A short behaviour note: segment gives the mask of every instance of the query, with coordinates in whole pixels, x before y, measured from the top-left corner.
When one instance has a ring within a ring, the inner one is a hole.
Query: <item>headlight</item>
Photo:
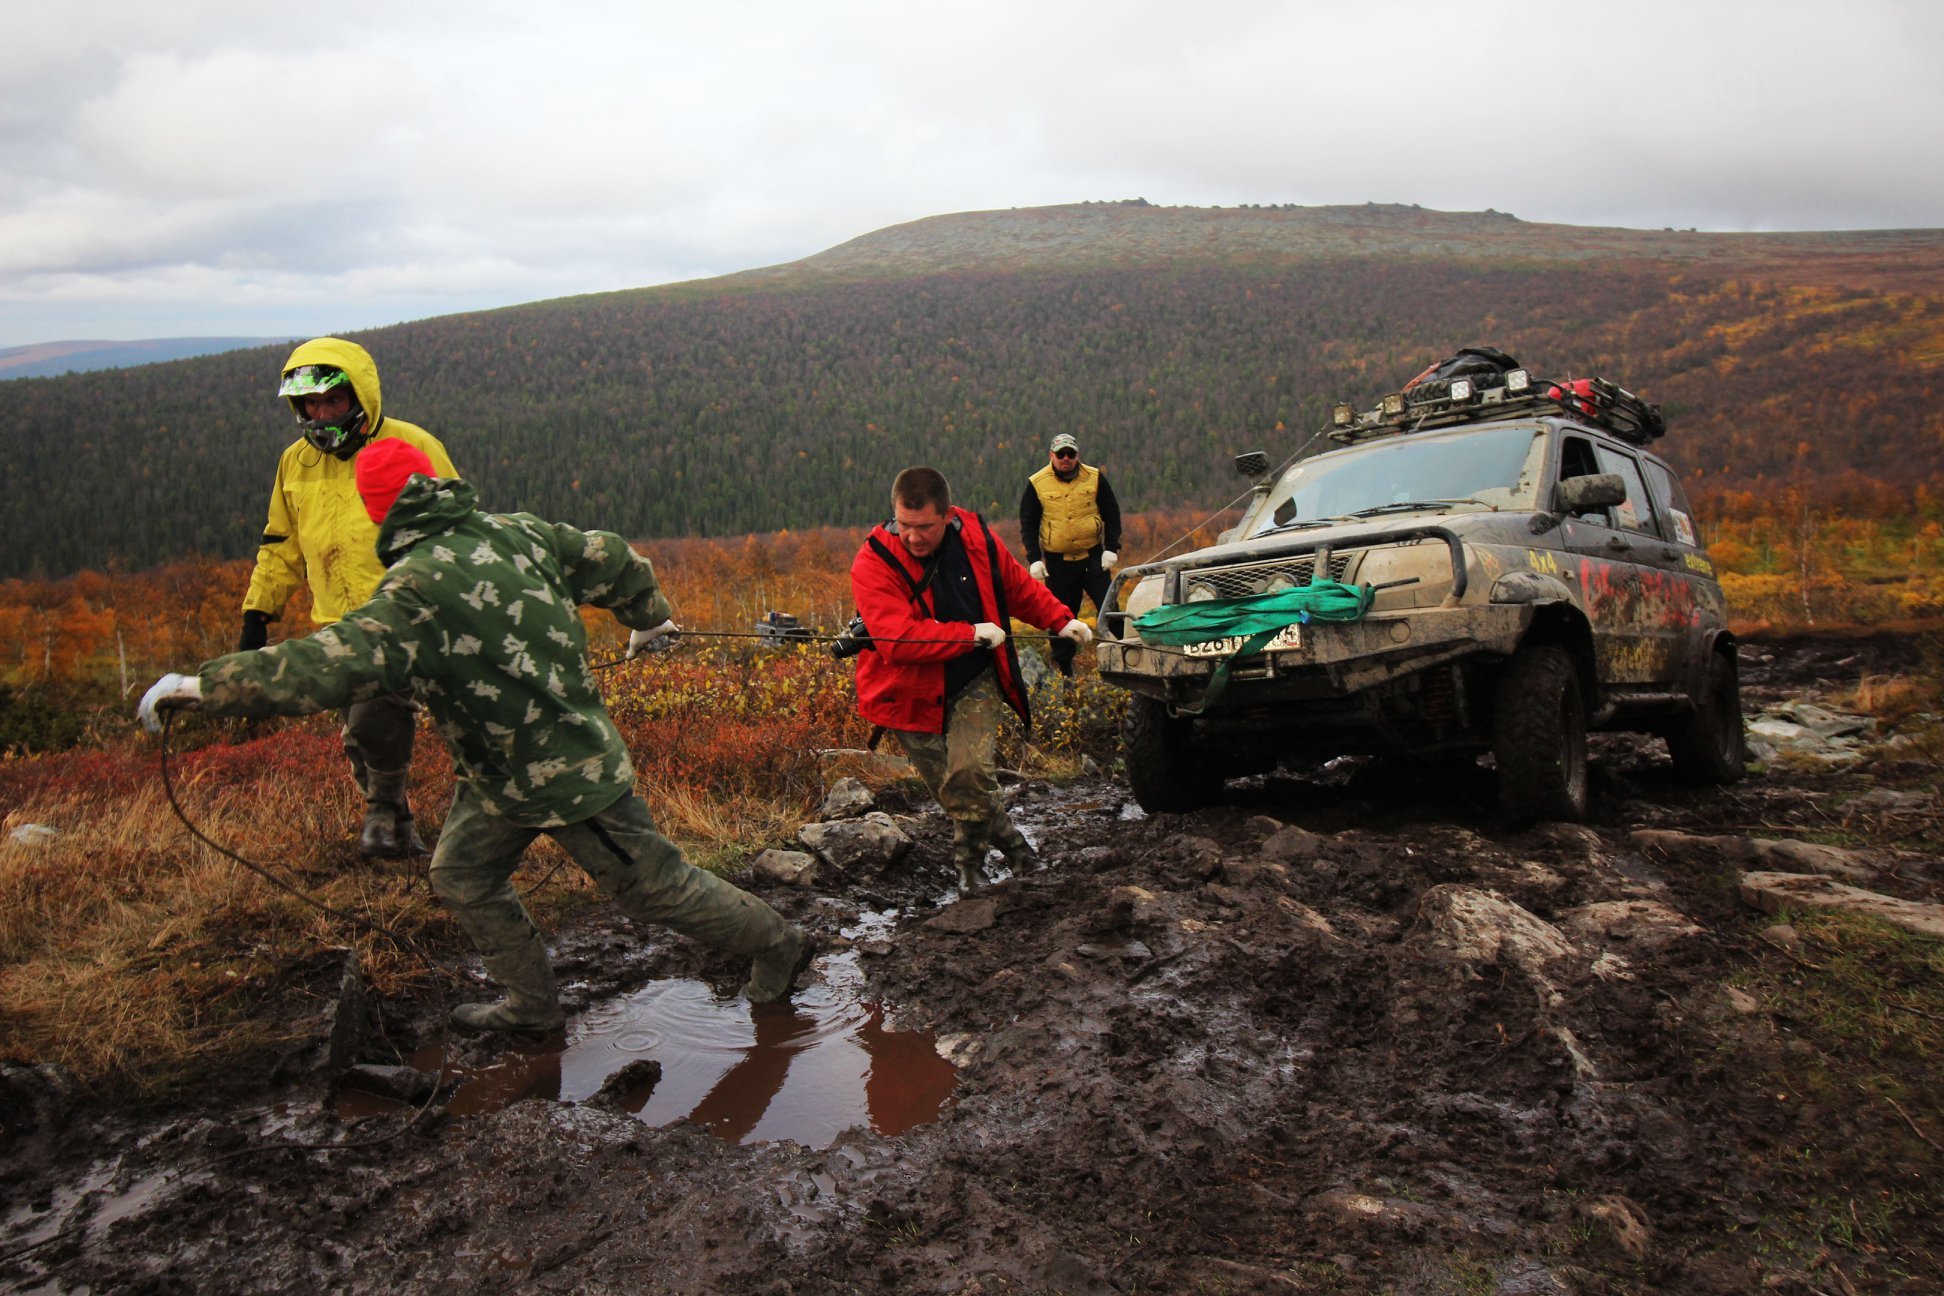
[[[1122,610],[1133,618],[1162,606],[1165,595],[1166,578],[1160,575],[1152,575],[1140,578],[1122,599]]]
[[[1262,592],[1271,594],[1294,588],[1298,585],[1296,578],[1288,571],[1273,573],[1262,585]]]
[[[1188,603],[1211,601],[1219,597],[1219,592],[1213,583],[1205,580],[1191,580],[1185,585],[1183,601]]]

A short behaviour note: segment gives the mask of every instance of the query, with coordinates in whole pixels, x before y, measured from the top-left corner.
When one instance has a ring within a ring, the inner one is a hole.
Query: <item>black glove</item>
[[[242,627],[237,648],[239,652],[261,649],[267,645],[270,616],[261,610],[249,610],[242,613]]]

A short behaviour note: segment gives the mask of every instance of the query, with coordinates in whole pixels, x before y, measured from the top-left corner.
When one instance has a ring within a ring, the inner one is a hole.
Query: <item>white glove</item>
[[[974,626],[974,637],[976,646],[987,649],[996,649],[1006,640],[1006,631],[994,623],[982,622]]]
[[[1037,560],[1030,564],[1029,573],[1034,580],[1045,582],[1048,572],[1045,562]]]
[[[1091,641],[1093,634],[1091,627],[1081,619],[1073,618],[1057,631],[1058,635],[1072,641],[1075,645],[1084,647]]]
[[[193,709],[200,705],[202,694],[199,677],[170,672],[160,678],[145,694],[138,705],[137,718],[149,732],[159,732],[161,728],[160,710]]]
[[[1101,557],[1101,564],[1104,569],[1111,569],[1117,565],[1118,561],[1118,554],[1112,550],[1103,550]]]
[[[625,657],[630,660],[643,651],[657,652],[673,646],[680,634],[680,627],[670,619],[647,629],[635,629],[631,633]]]

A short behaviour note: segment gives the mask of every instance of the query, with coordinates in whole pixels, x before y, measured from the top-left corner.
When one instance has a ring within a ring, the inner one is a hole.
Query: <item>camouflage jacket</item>
[[[496,515],[476,511],[474,488],[461,480],[413,477],[399,497],[379,533],[378,550],[389,569],[370,601],[306,638],[211,660],[200,671],[204,711],[220,715],[306,714],[408,689],[430,710],[459,767],[489,811],[526,827],[547,828],[579,822],[605,809],[633,785],[633,766],[589,669],[579,603],[608,609],[630,628],[650,628],[672,615],[649,563],[612,532],[585,532],[526,514]]]

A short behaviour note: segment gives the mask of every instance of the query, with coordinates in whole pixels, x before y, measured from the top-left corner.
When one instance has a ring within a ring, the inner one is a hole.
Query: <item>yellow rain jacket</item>
[[[312,597],[312,618],[318,625],[330,625],[369,600],[385,571],[375,548],[379,527],[370,520],[354,483],[354,457],[343,459],[319,451],[301,437],[282,452],[276,472],[265,531],[242,609],[278,617],[295,589],[308,582]],[[298,346],[284,368],[320,363],[343,369],[367,415],[368,443],[389,437],[401,438],[428,455],[439,478],[458,476],[441,442],[418,426],[383,417],[377,365],[363,347],[344,340],[323,337]]]

